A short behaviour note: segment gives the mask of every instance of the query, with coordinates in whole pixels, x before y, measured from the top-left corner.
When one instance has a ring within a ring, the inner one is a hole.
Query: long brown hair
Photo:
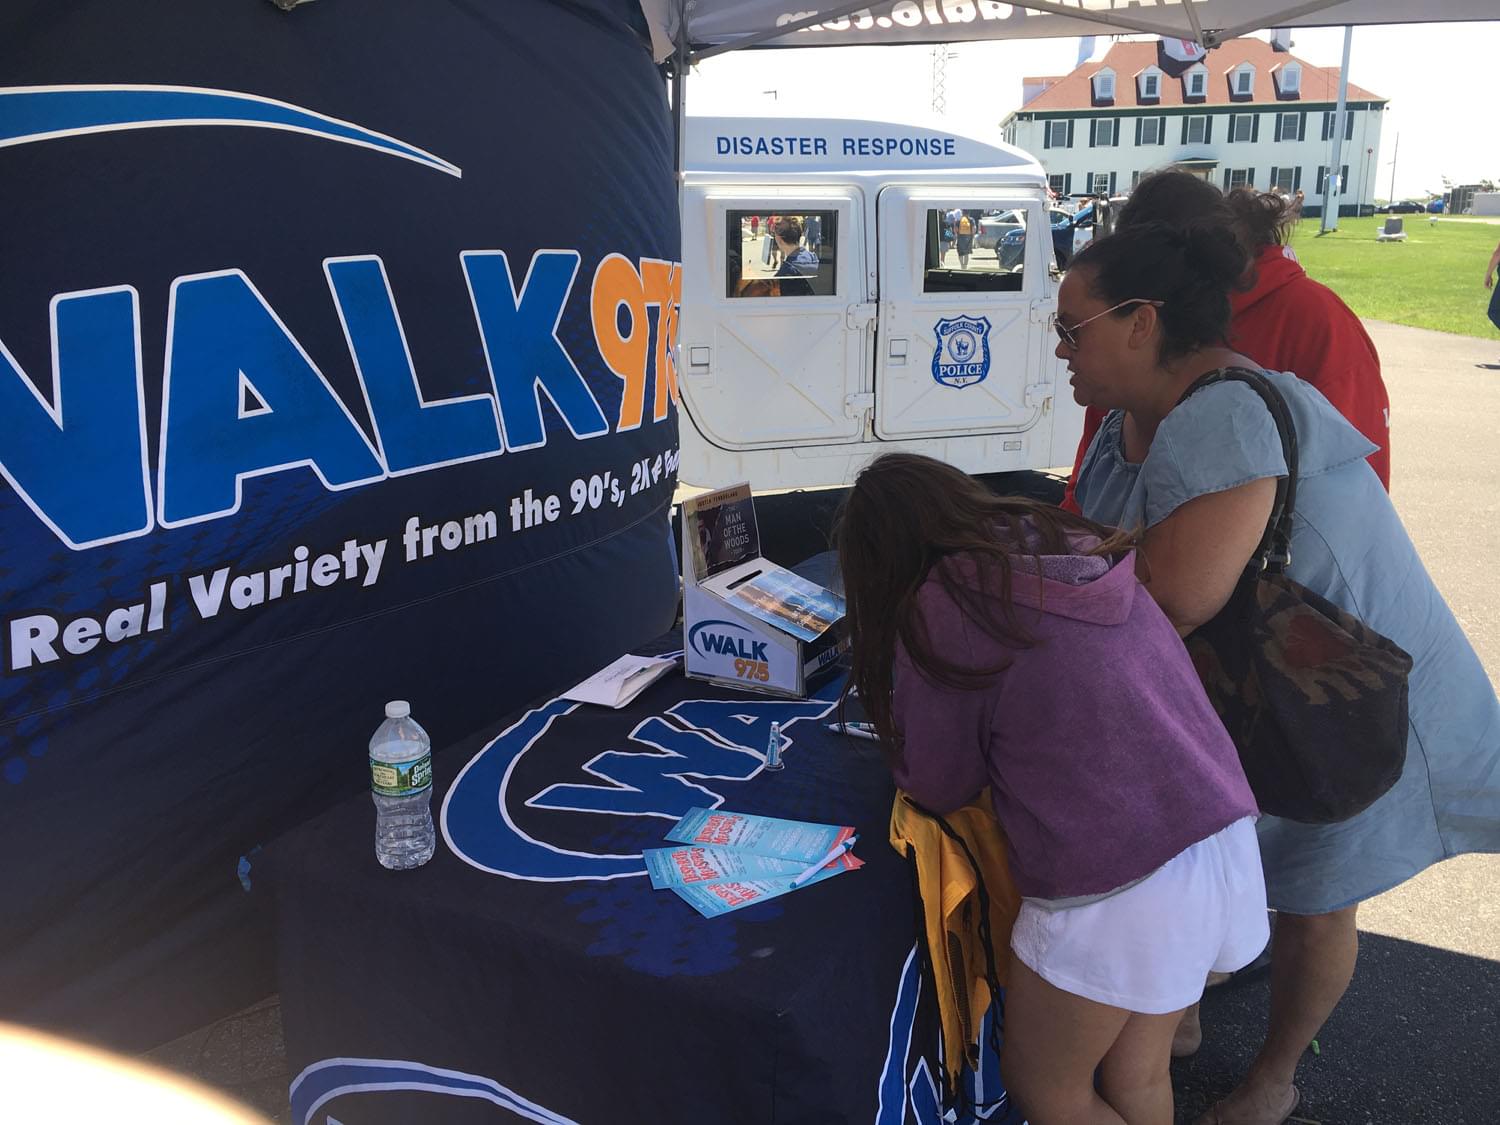
[[[1027,647],[1036,642],[1017,618],[1012,599],[1013,554],[1037,557],[1044,554],[1118,555],[1134,546],[1134,537],[1033,500],[999,496],[962,471],[932,458],[893,452],[877,458],[859,474],[836,519],[835,540],[842,570],[852,648],[852,670],[845,696],[853,687],[891,765],[899,764],[903,750],[892,717],[893,667],[898,639],[918,670],[932,681],[959,690],[980,688],[1006,666],[976,667],[945,655],[922,617],[916,594],[929,575],[936,575],[946,593],[976,627],[1012,647]],[[943,560],[960,555],[979,567],[980,582],[966,583]],[[1092,539],[1082,546],[1070,541],[1069,534],[1085,533]]]

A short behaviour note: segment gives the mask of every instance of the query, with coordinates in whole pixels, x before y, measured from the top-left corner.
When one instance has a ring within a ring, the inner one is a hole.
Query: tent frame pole
[[[1310,0],[1310,1],[1273,14],[1260,17],[1256,20],[1220,30],[1219,35],[1223,39],[1237,38],[1252,31],[1286,26],[1289,21],[1333,7],[1337,7],[1343,0]],[[1329,21],[1336,25],[1336,20]]]
[[[674,135],[674,169],[680,193],[685,165],[685,92],[687,73],[690,62],[687,33],[686,0],[679,0],[676,46],[671,57],[673,65],[671,92]]]

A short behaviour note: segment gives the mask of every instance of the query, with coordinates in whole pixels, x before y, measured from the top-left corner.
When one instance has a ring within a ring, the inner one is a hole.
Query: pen
[[[779,722],[773,721],[771,725],[767,750],[764,763],[764,769],[777,772],[785,767],[781,759],[781,734]]]
[[[857,834],[851,836],[831,849],[829,853],[806,869],[791,881],[791,889],[797,889],[830,863],[852,849],[858,838]]]
[[[861,738],[878,741],[879,737],[872,726],[868,724],[855,722],[843,723],[834,722],[824,724],[827,729],[836,733],[842,733]]]

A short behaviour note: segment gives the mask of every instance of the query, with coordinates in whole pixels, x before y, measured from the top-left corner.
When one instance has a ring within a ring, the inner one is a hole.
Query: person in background
[[[1403,772],[1393,787],[1362,812],[1338,823],[1314,825],[1263,815],[1257,824],[1269,906],[1277,911],[1271,958],[1270,1015],[1267,1036],[1244,1079],[1197,1125],[1280,1125],[1301,1100],[1293,1081],[1298,1063],[1352,980],[1358,949],[1356,907],[1448,857],[1471,852],[1500,852],[1500,706],[1485,670],[1426,571],[1368,457],[1372,445],[1308,383],[1287,372],[1267,375],[1286,403],[1296,433],[1300,463],[1288,577],[1357,618],[1410,654],[1408,747]],[[1084,516],[1100,524],[1142,529],[1137,556],[1144,586],[1183,637],[1216,617],[1236,590],[1263,536],[1286,465],[1275,421],[1256,391],[1229,381],[1182,396],[1204,374],[1230,366],[1255,367],[1254,360],[1227,347],[1232,289],[1246,272],[1245,249],[1228,229],[1134,222],[1079,252],[1058,291],[1057,356],[1067,361],[1076,401],[1108,412],[1078,471],[1076,495]],[[1163,921],[1163,933],[1198,921],[1182,911]]]
[[[975,229],[975,221],[968,213],[961,213],[955,224],[956,246],[961,269],[967,269],[970,258],[972,254]]]
[[[775,276],[786,279],[780,283],[780,295],[785,296],[812,296],[814,291],[808,278],[817,277],[819,260],[816,254],[802,246],[803,229],[801,221],[797,216],[781,216],[773,230],[782,262]]]
[[[1099,193],[1094,200],[1094,237],[1098,238],[1107,236],[1112,233],[1118,221],[1115,215],[1115,208],[1107,193]]]
[[[1500,330],[1500,290],[1494,286],[1494,278],[1497,267],[1500,267],[1500,244],[1498,244],[1489,262],[1485,278],[1485,287],[1492,291],[1488,309],[1489,318],[1496,328]]]
[[[739,283],[735,296],[741,298],[781,297],[780,283],[772,279],[762,278],[743,278]]]
[[[1226,196],[1208,182],[1178,169],[1144,176],[1116,219],[1120,231],[1145,222],[1163,223],[1178,229],[1193,225],[1217,226],[1233,231],[1253,261],[1244,279],[1231,290],[1230,345],[1269,370],[1289,371],[1315,386],[1334,407],[1377,447],[1368,459],[1384,487],[1390,488],[1389,396],[1381,376],[1378,352],[1356,316],[1331,290],[1308,277],[1286,243],[1295,215],[1284,197],[1239,188]],[[1077,512],[1075,489],[1081,462],[1105,415],[1101,409],[1090,406],[1062,506]]]
[[[1001,1069],[1007,1090],[1033,1125],[1170,1125],[1174,1116],[1168,1050],[1181,1011],[1201,993],[1205,971],[1247,964],[1266,941],[1267,919],[1253,824],[1257,811],[1235,751],[1171,625],[1138,582],[1130,537],[1037,502],[998,496],[953,466],[914,454],[886,454],[860,472],[842,508],[836,533],[852,642],[851,685],[879,737],[897,784],[927,810],[945,816],[989,790],[993,810],[1007,837],[1010,868],[1023,902],[1012,932]]]

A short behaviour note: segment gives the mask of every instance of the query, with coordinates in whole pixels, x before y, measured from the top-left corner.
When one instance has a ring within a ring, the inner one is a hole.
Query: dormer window
[[[1230,77],[1231,85],[1231,95],[1237,98],[1250,98],[1253,94],[1255,73],[1254,67],[1249,64],[1243,64],[1233,71]]]
[[[1161,96],[1162,73],[1157,67],[1148,67],[1138,75],[1138,96],[1141,101],[1158,101]]]
[[[1096,104],[1110,102],[1115,99],[1115,74],[1111,69],[1105,68],[1095,73],[1093,77],[1093,96]]]
[[[1208,73],[1201,65],[1192,68],[1184,75],[1185,89],[1185,97],[1190,98],[1205,98],[1207,94]]]
[[[1290,62],[1277,68],[1275,73],[1278,92],[1281,97],[1293,97],[1300,94],[1301,66],[1295,62]]]

